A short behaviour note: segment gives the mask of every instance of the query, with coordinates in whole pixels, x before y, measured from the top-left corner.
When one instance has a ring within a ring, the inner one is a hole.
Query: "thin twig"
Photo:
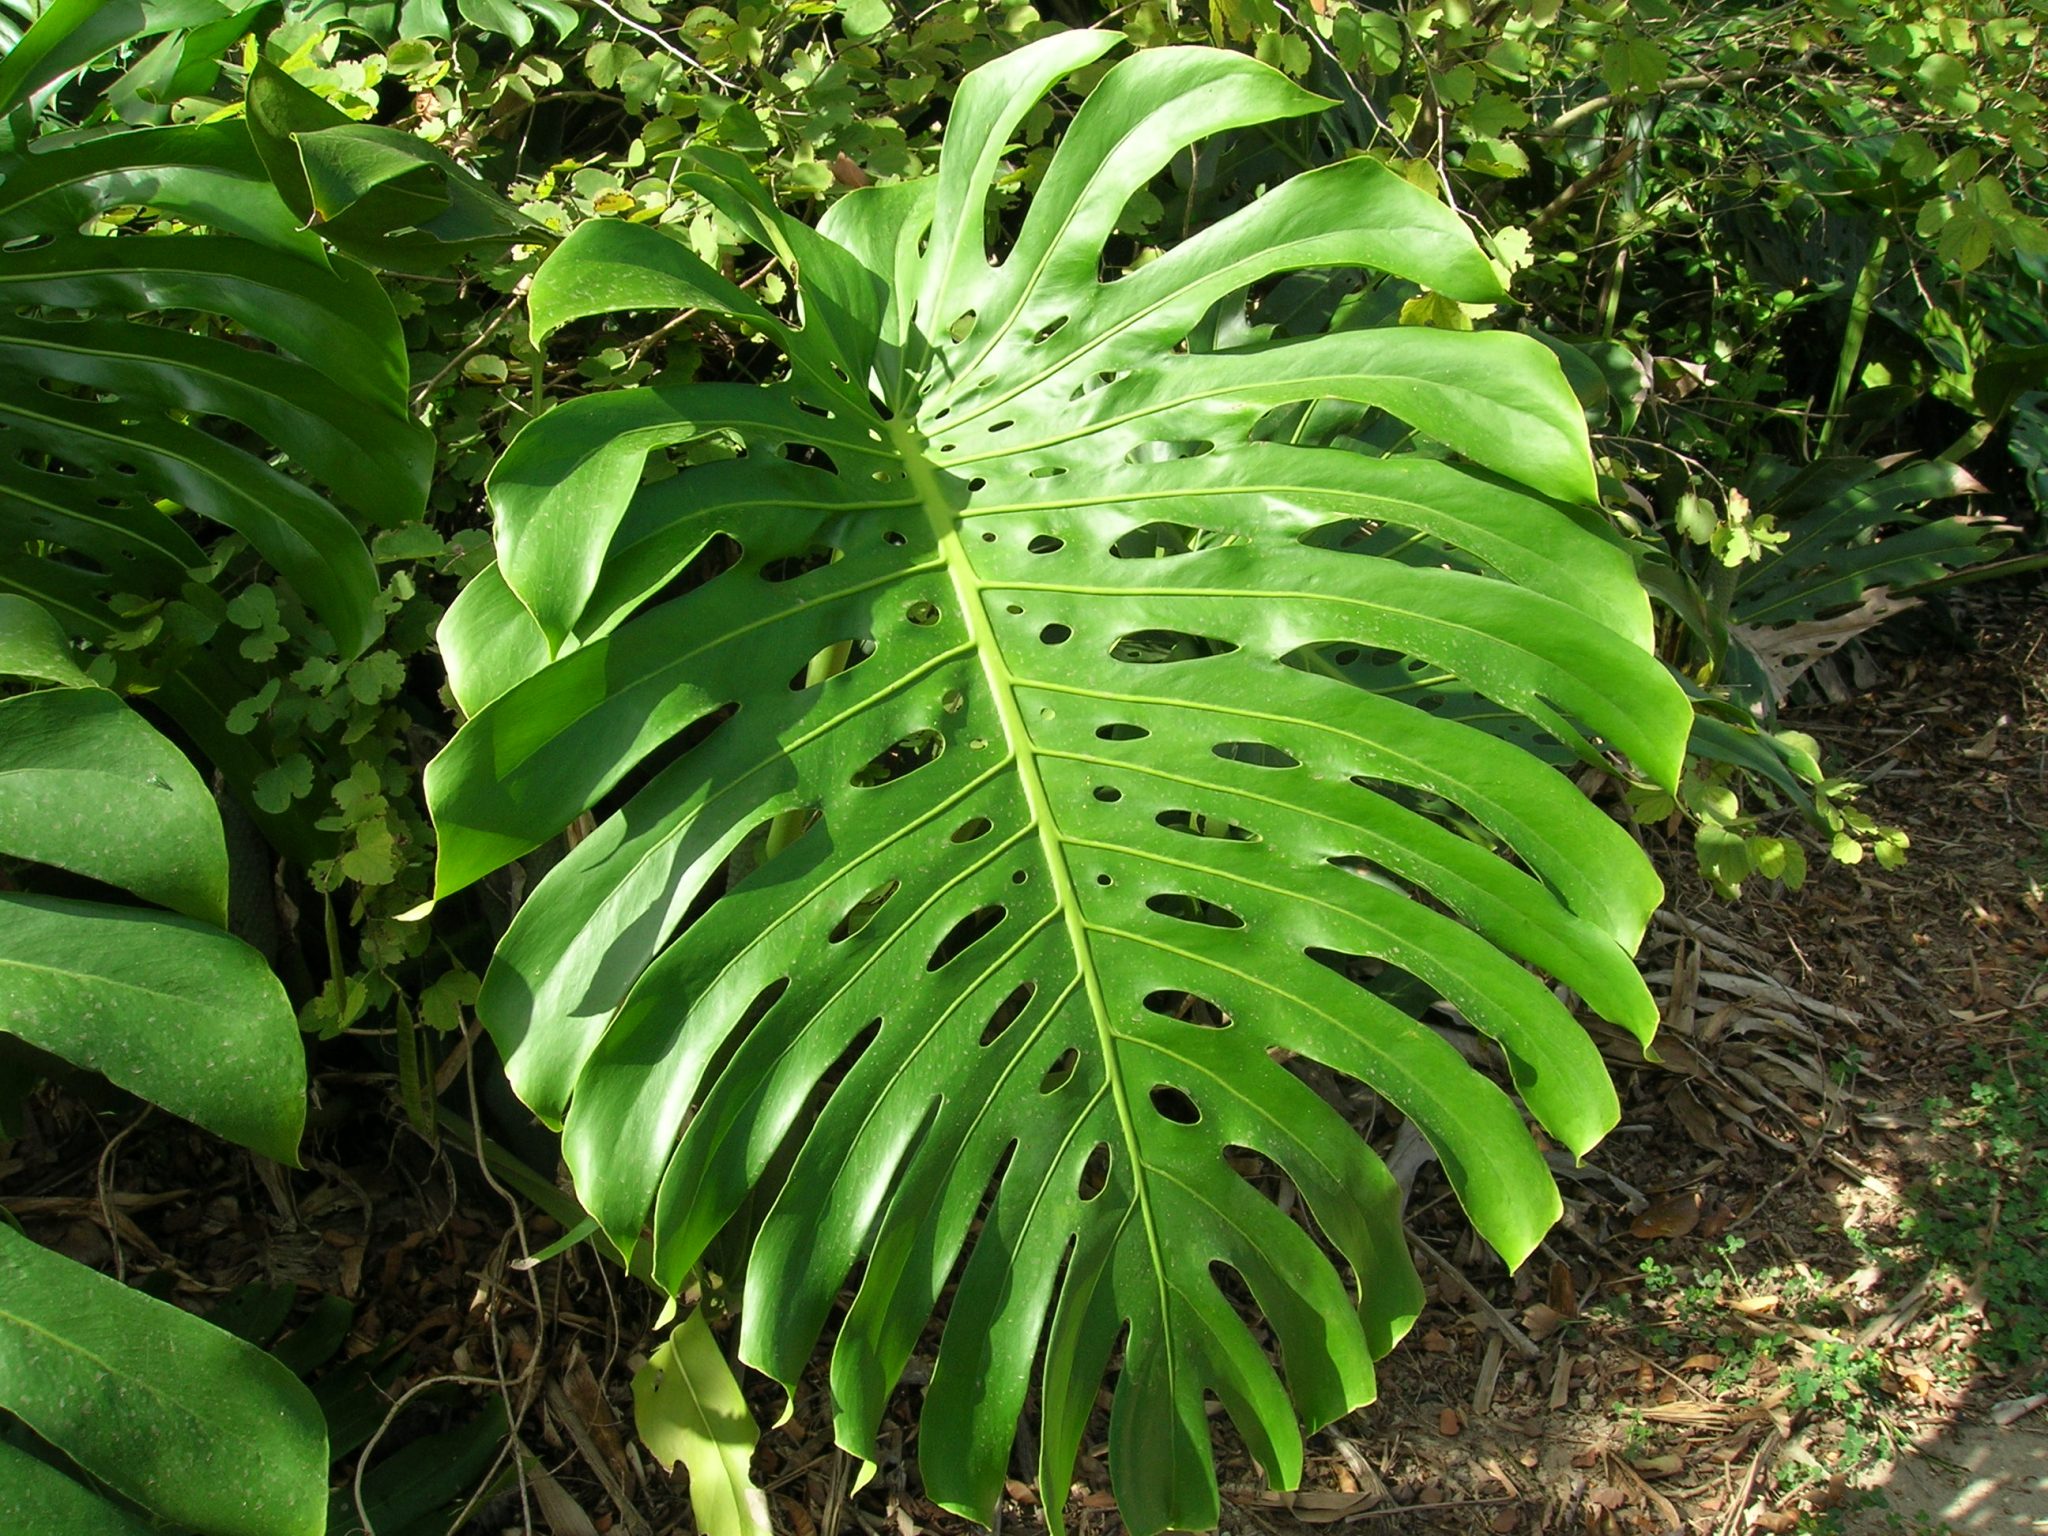
[[[1439,1272],[1478,1308],[1483,1318],[1501,1334],[1523,1359],[1533,1361],[1541,1358],[1542,1352],[1529,1336],[1488,1300],[1459,1269],[1427,1242],[1410,1234],[1410,1242],[1438,1268]]]
[[[119,1230],[116,1225],[111,1202],[111,1181],[115,1155],[121,1143],[150,1117],[153,1107],[145,1103],[140,1113],[107,1142],[99,1158],[96,1171],[96,1191],[100,1210],[105,1225],[115,1264],[115,1278],[125,1284],[125,1261]]]
[[[728,91],[738,94],[744,88],[715,72],[690,53],[665,37],[658,31],[627,15],[605,0],[590,0],[594,6],[620,24],[646,37],[672,56]]]
[[[437,388],[469,359],[481,351],[524,302],[531,278],[522,278],[511,294],[471,341],[448,359],[438,371],[414,391],[411,400],[413,410],[418,411]]]

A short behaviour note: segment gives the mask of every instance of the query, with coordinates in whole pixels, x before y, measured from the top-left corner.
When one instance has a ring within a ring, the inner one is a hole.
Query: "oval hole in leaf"
[[[1063,315],[1040,329],[1032,339],[1031,345],[1041,345],[1048,340],[1067,324],[1070,317]]]
[[[1041,1094],[1051,1094],[1064,1087],[1075,1075],[1079,1058],[1077,1050],[1070,1046],[1056,1059],[1041,1080],[1040,1089]]]
[[[1122,741],[1141,740],[1150,736],[1150,731],[1146,728],[1133,724],[1121,722],[1111,722],[1098,727],[1095,734],[1098,739],[1109,741]]]
[[[593,824],[601,824],[631,801],[639,792],[738,712],[738,702],[728,701],[702,716],[654,748],[614,785],[590,810]]]
[[[841,918],[828,935],[828,941],[835,944],[845,941],[863,930],[900,888],[901,880],[891,879],[860,898]]]
[[[1099,802],[1106,803],[1116,803],[1122,799],[1122,792],[1114,787],[1106,785],[1100,785],[1095,788],[1092,793],[1094,799]]]
[[[1039,633],[1039,640],[1050,647],[1065,643],[1073,635],[1070,626],[1059,623],[1051,623],[1044,626]]]
[[[1184,810],[1175,809],[1160,812],[1155,819],[1159,826],[1193,836],[1241,842],[1256,842],[1261,840],[1258,835],[1239,825],[1221,818],[1200,815]]]
[[[1113,557],[1123,559],[1145,559],[1178,557],[1196,552],[1197,548],[1212,548],[1238,542],[1236,538],[1194,525],[1163,521],[1153,521],[1128,530],[1113,542],[1109,551]]]
[[[950,836],[950,841],[959,844],[970,842],[984,835],[992,829],[992,823],[987,817],[975,816],[962,823]]]
[[[1161,893],[1148,899],[1146,904],[1153,912],[1185,922],[1228,929],[1242,929],[1245,921],[1228,909],[1199,897],[1181,893]]]
[[[1239,648],[1234,642],[1182,631],[1152,629],[1129,633],[1120,638],[1111,649],[1112,658],[1123,662],[1145,665],[1168,664],[1209,658],[1234,652]]]
[[[1048,534],[1040,534],[1033,537],[1027,545],[1028,552],[1035,555],[1045,555],[1057,552],[1064,547],[1064,540],[1056,536]]]
[[[971,332],[977,320],[977,311],[969,310],[956,317],[947,329],[948,338],[957,343],[964,341]]]
[[[1236,741],[1219,743],[1212,748],[1212,754],[1224,760],[1239,762],[1256,767],[1280,769],[1300,767],[1299,760],[1283,749],[1259,742]]]
[[[685,596],[738,564],[744,555],[743,545],[728,534],[721,532],[713,535],[646,603],[650,607]]]
[[[995,928],[1006,916],[1006,908],[998,903],[978,908],[959,920],[938,943],[927,963],[927,971],[937,971],[950,962]]]
[[[1124,462],[1133,465],[1190,459],[1204,456],[1214,451],[1215,444],[1208,440],[1182,440],[1174,441],[1158,440],[1135,445],[1124,455]]]
[[[854,774],[849,781],[856,788],[876,787],[899,780],[936,760],[944,749],[944,738],[936,730],[924,729],[909,734],[885,748]]]
[[[832,564],[841,557],[841,551],[831,546],[814,546],[799,554],[781,557],[766,563],[760,570],[761,579],[770,583],[784,582]]]
[[[1111,1154],[1107,1142],[1098,1142],[1092,1150],[1081,1171],[1077,1186],[1077,1197],[1084,1202],[1095,1200],[1106,1188],[1111,1167]]]
[[[1183,1090],[1167,1085],[1157,1085],[1150,1090],[1149,1097],[1154,1109],[1163,1118],[1179,1125],[1196,1125],[1202,1118],[1197,1106]]]
[[[1229,1013],[1210,1000],[1184,990],[1174,989],[1158,989],[1148,994],[1143,1001],[1146,1009],[1165,1018],[1206,1028],[1228,1028],[1232,1022]]]
[[[1022,1014],[1037,990],[1037,984],[1029,980],[1018,985],[998,1004],[978,1042],[985,1047],[994,1043]]]
[[[937,623],[941,615],[941,611],[935,603],[922,599],[911,602],[906,608],[905,613],[906,620],[914,626],[927,627]]]
[[[815,655],[793,674],[788,685],[792,692],[816,686],[853,670],[871,657],[875,651],[874,641],[866,639],[849,639],[822,647]]]

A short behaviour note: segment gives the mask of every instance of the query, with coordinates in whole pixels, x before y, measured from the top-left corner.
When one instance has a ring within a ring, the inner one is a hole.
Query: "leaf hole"
[[[1284,769],[1300,767],[1300,760],[1284,750],[1266,743],[1244,741],[1221,742],[1212,747],[1212,753],[1219,758],[1261,768]]]
[[[1141,443],[1133,446],[1124,456],[1124,462],[1133,465],[1183,460],[1201,457],[1214,451],[1215,444],[1208,440],[1184,440],[1170,441],[1162,440]]]
[[[1063,315],[1043,327],[1034,335],[1030,344],[1034,346],[1042,345],[1069,323],[1069,317]]]
[[[1230,1014],[1212,1001],[1190,992],[1176,989],[1160,989],[1149,993],[1142,1002],[1145,1008],[1161,1017],[1205,1028],[1229,1028],[1232,1022]]]
[[[1154,665],[1178,663],[1230,654],[1239,648],[1234,642],[1188,632],[1154,629],[1134,632],[1121,637],[1110,650],[1113,659],[1131,664]]]
[[[992,828],[992,823],[989,818],[982,816],[975,816],[962,823],[950,836],[949,841],[956,844],[964,844],[975,840],[987,834]]]
[[[997,1006],[979,1039],[980,1046],[986,1047],[994,1043],[1022,1014],[1037,990],[1037,984],[1030,980],[1017,985]]]
[[[922,599],[911,602],[905,609],[905,618],[911,625],[919,627],[928,627],[937,623],[941,616],[941,611],[935,603]]]
[[[1112,876],[1105,872],[1099,873],[1095,876],[1095,882],[1098,886],[1105,887],[1109,887],[1114,884],[1114,880]]]
[[[857,901],[841,918],[828,935],[828,942],[838,944],[856,935],[869,925],[882,908],[900,890],[901,880],[892,879],[873,889]]]
[[[1152,521],[1128,530],[1114,541],[1110,549],[1112,557],[1122,559],[1149,559],[1179,557],[1204,549],[1220,547],[1240,542],[1237,538],[1195,525],[1164,521]]]
[[[969,309],[960,315],[946,328],[949,339],[956,343],[964,341],[972,331],[977,319],[977,312]]]
[[[895,547],[903,547],[907,541],[903,534],[894,530],[884,531],[883,538],[885,544]]]
[[[741,543],[723,531],[713,535],[649,600],[649,606],[671,602],[696,590],[737,565],[745,554]]]
[[[1240,842],[1256,842],[1261,840],[1258,835],[1241,826],[1226,819],[1202,815],[1185,810],[1174,809],[1160,812],[1155,819],[1161,827],[1193,836]]]
[[[1089,1202],[1099,1197],[1107,1187],[1111,1164],[1110,1150],[1106,1142],[1098,1142],[1083,1165],[1077,1184],[1077,1195],[1082,1202]]]
[[[1064,539],[1044,533],[1033,537],[1027,544],[1027,551],[1034,555],[1045,555],[1055,553],[1064,548]]]
[[[791,691],[798,691],[817,686],[850,672],[868,660],[875,652],[874,642],[866,639],[849,639],[824,646],[792,675],[788,685]]]
[[[1183,893],[1162,893],[1147,899],[1146,906],[1161,915],[1192,924],[1229,929],[1241,929],[1245,926],[1243,918],[1228,909],[1199,897]]]
[[[1098,727],[1095,732],[1097,738],[1106,741],[1129,741],[1147,739],[1151,733],[1148,728],[1125,722],[1111,722]]]
[[[876,787],[899,780],[936,760],[944,750],[944,740],[937,731],[927,728],[906,735],[882,750],[852,776],[850,783],[857,788]]]
[[[1034,468],[1029,473],[1031,479],[1048,479],[1063,476],[1069,472],[1065,466],[1050,465]]]
[[[1051,646],[1063,644],[1072,637],[1071,627],[1055,622],[1044,626],[1039,633],[1039,638],[1042,643]]]
[[[1023,885],[1029,880],[1029,872],[1025,869],[1014,870],[1011,876],[1011,883],[1015,885]]]
[[[1150,1090],[1149,1097],[1155,1111],[1163,1118],[1175,1124],[1191,1126],[1199,1123],[1202,1117],[1198,1108],[1190,1097],[1182,1090],[1166,1085],[1157,1085]]]
[[[813,546],[800,554],[781,557],[764,564],[760,571],[761,580],[771,583],[785,582],[830,565],[841,557],[841,551],[831,546]]]
[[[992,904],[977,909],[959,920],[938,943],[927,963],[927,971],[937,971],[964,952],[996,927],[1006,915],[1006,908],[999,904]]]
[[[1047,1095],[1057,1092],[1074,1078],[1079,1060],[1078,1051],[1070,1046],[1053,1063],[1044,1075],[1039,1086],[1039,1092]]]
[[[591,809],[593,822],[602,823],[626,805],[645,788],[738,712],[738,703],[729,701],[713,709],[655,747],[635,764]]]
[[[1104,803],[1116,803],[1123,798],[1121,791],[1112,786],[1106,785],[1099,785],[1092,792],[1094,800]]]

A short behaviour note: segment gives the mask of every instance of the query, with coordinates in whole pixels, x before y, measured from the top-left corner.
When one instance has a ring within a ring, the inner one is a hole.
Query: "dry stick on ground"
[[[1474,1305],[1482,1316],[1524,1360],[1535,1361],[1541,1359],[1542,1351],[1526,1334],[1491,1302],[1458,1268],[1426,1241],[1410,1233],[1410,1243],[1435,1265],[1441,1275]]]

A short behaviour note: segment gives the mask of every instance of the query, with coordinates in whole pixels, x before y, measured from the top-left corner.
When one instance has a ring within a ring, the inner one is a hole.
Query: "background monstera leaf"
[[[380,584],[363,532],[417,517],[425,501],[433,439],[409,414],[405,342],[391,301],[368,269],[326,251],[272,187],[246,121],[228,119],[97,135],[53,134],[0,155],[0,521],[0,592],[36,601],[74,635],[105,649],[134,649],[169,626],[176,654],[156,683],[156,700],[242,795],[275,763],[264,733],[233,717],[264,680],[188,631],[223,620],[226,594],[264,563],[281,576],[347,661],[361,654],[381,631]],[[326,844],[308,816],[269,813],[252,801],[250,811],[278,845],[310,861]]]
[[[1085,31],[1047,39],[975,72],[958,94],[935,179],[852,194],[815,231],[781,215],[728,165],[707,161],[690,180],[795,275],[801,324],[762,306],[656,230],[606,222],[581,227],[536,275],[535,334],[605,310],[702,307],[768,339],[790,364],[772,385],[664,383],[564,403],[521,433],[491,478],[500,563],[467,588],[441,633],[466,725],[428,772],[444,894],[537,847],[590,808],[597,824],[537,886],[501,943],[479,1003],[526,1101],[559,1125],[582,1199],[623,1246],[651,1227],[654,1274],[675,1289],[736,1212],[749,1208],[742,1355],[787,1385],[802,1371],[850,1273],[859,1279],[831,1356],[840,1443],[871,1459],[883,1404],[934,1312],[946,1318],[925,1404],[924,1479],[939,1503],[986,1518],[1039,1355],[1040,1474],[1054,1518],[1111,1356],[1122,1352],[1108,1434],[1115,1489],[1133,1531],[1215,1524],[1205,1395],[1215,1393],[1277,1484],[1299,1477],[1302,1434],[1373,1397],[1373,1368],[1420,1306],[1389,1173],[1293,1063],[1308,1060],[1368,1085],[1427,1135],[1478,1230],[1518,1264],[1560,1209],[1554,1183],[1514,1101],[1446,1035],[1491,1039],[1528,1114],[1573,1152],[1592,1146],[1618,1113],[1596,1049],[1538,971],[1644,1038],[1655,1013],[1630,959],[1660,888],[1632,841],[1527,745],[1538,736],[1589,759],[1617,751],[1667,785],[1680,767],[1688,704],[1649,651],[1650,613],[1623,554],[1563,503],[1594,497],[1583,419],[1548,351],[1514,334],[1373,329],[1203,353],[1188,338],[1268,277],[1310,267],[1399,274],[1463,302],[1498,297],[1494,272],[1446,208],[1363,157],[1300,176],[1130,273],[1103,281],[1104,245],[1129,197],[1200,138],[1324,105],[1262,64],[1214,50],[1159,50],[1116,64],[1076,113],[1010,250],[992,264],[982,231],[1010,133],[1043,95],[1118,41]],[[1432,445],[1386,459],[1268,439],[1275,408],[1321,398],[1389,413]],[[716,435],[734,455],[653,478],[648,455]],[[1265,1317],[1279,1369],[1243,1320]]]

